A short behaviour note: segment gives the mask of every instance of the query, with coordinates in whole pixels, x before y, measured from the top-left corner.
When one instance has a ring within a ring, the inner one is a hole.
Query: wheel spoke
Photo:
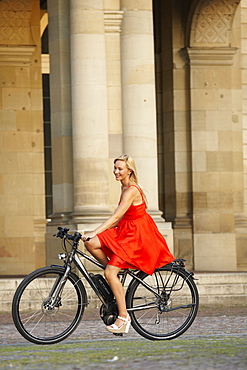
[[[158,270],[151,276],[143,273],[141,278],[144,284],[140,280],[132,283],[127,299],[128,312],[130,312],[132,319],[132,324],[136,331],[148,339],[172,339],[182,334],[192,323],[196,315],[198,307],[198,295],[196,287],[191,277],[182,269],[172,270],[170,265]]]
[[[86,302],[86,294],[81,281],[75,274],[71,274],[62,289],[55,302],[50,296],[51,292],[55,293],[64,271],[62,268],[53,268],[51,267],[38,270],[23,280],[17,290],[13,300],[12,310],[14,322],[18,330],[24,337],[32,342],[40,344],[49,343],[55,343],[64,339],[75,329],[79,322],[83,313]]]

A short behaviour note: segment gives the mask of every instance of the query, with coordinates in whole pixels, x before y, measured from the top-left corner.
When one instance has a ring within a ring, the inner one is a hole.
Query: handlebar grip
[[[63,239],[64,237],[65,236],[66,236],[68,231],[70,230],[67,228],[58,227],[57,230],[58,228],[58,232],[52,236],[57,237]]]
[[[76,232],[75,231],[74,235],[71,235],[67,233],[70,230],[67,228],[58,227],[58,232],[52,236],[57,237],[62,239],[73,240],[75,242],[79,242],[79,239],[80,241],[82,235],[80,233]]]

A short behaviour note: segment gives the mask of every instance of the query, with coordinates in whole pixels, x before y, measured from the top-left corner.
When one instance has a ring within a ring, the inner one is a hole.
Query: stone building
[[[110,215],[118,203],[119,187],[112,175],[113,158],[123,153],[131,154],[136,160],[140,182],[146,191],[150,212],[177,258],[185,258],[189,269],[200,271],[245,271],[247,263],[247,0],[21,0],[0,0],[0,219],[0,276],[24,275],[37,268],[55,261],[60,244],[52,238],[57,226],[67,226],[72,230],[90,230]]]

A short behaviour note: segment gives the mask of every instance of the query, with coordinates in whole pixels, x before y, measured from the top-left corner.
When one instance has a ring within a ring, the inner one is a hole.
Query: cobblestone
[[[246,307],[224,307],[211,306],[200,308],[198,315],[194,322],[187,332],[182,336],[202,336],[223,335],[227,336],[231,335],[244,336],[247,334],[247,318]],[[90,305],[86,310],[83,319],[73,334],[64,341],[83,340],[100,340],[111,339],[112,335],[106,331],[105,326],[99,316],[98,310],[90,309]],[[12,321],[10,314],[0,315],[1,324],[0,327],[0,345],[13,344],[27,343],[26,339],[23,338],[16,329]],[[130,339],[140,338],[140,335],[131,328],[127,338]]]
[[[12,322],[10,314],[0,315],[0,345],[1,357],[0,368],[5,370],[12,368],[23,370],[41,370],[45,369],[54,370],[104,369],[131,369],[135,370],[152,369],[162,369],[181,367],[186,370],[245,370],[247,366],[247,347],[246,343],[247,327],[246,307],[218,307],[211,306],[200,308],[197,317],[189,330],[177,339],[170,341],[150,341],[143,338],[131,328],[129,334],[122,337],[116,337],[106,331],[104,325],[95,309],[87,309],[79,326],[71,336],[59,344],[48,346],[37,346],[26,341],[18,332]]]

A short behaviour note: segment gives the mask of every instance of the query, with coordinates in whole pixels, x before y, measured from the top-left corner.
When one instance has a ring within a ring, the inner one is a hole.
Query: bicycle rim
[[[64,268],[59,268],[49,267],[38,270],[26,277],[17,289],[13,299],[12,310],[13,319],[16,326],[21,335],[31,342],[38,344],[52,344],[63,340],[72,333],[80,322],[86,302],[86,297],[84,293],[84,288],[78,277],[74,273],[70,274],[63,288],[54,305],[50,305],[51,299],[51,293],[61,280],[64,273]]]
[[[173,339],[181,335],[190,327],[196,316],[199,303],[199,299],[196,286],[191,276],[184,270],[176,268],[174,270],[171,266],[167,266],[156,271],[152,276],[142,273],[141,279],[157,293],[157,295],[150,291],[137,280],[133,282],[130,288],[126,299],[132,321],[132,325],[139,334],[150,340],[168,340]]]

